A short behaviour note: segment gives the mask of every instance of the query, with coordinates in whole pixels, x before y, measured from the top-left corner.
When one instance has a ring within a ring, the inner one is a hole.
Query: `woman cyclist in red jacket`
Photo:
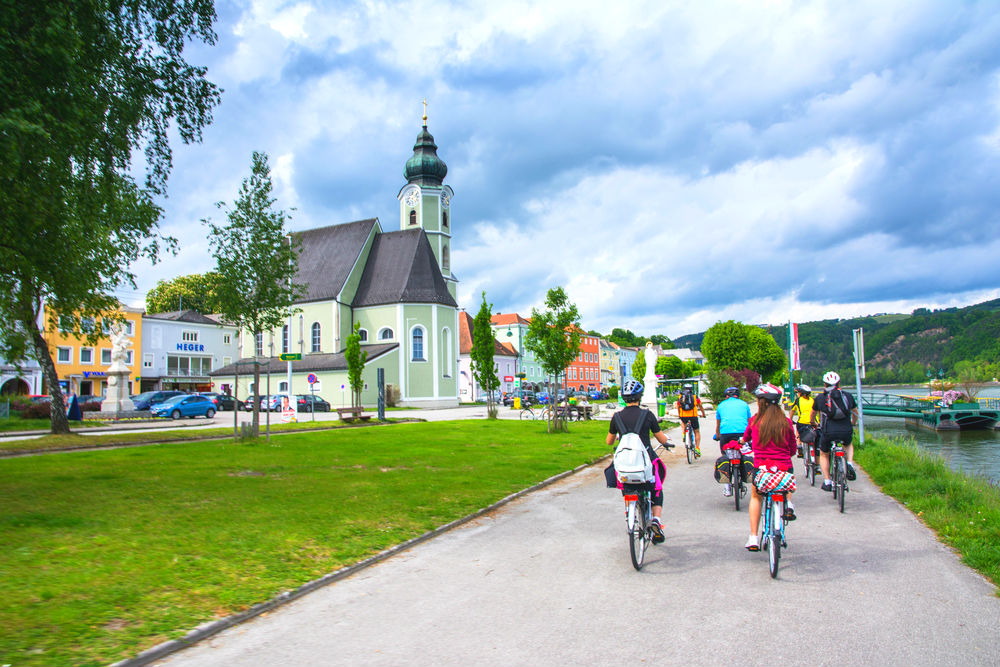
[[[745,546],[748,551],[759,551],[759,543],[757,533],[761,513],[762,497],[756,486],[762,476],[786,473],[792,475],[792,459],[797,450],[794,426],[780,406],[782,390],[778,387],[769,383],[763,383],[755,391],[758,410],[756,415],[752,417],[743,438],[744,443],[749,443],[753,451],[755,464],[754,484],[751,484],[751,498],[748,509],[750,524],[750,534]],[[788,501],[785,520],[794,520],[795,516],[793,506]],[[794,477],[790,479],[791,487],[786,493],[794,492]]]

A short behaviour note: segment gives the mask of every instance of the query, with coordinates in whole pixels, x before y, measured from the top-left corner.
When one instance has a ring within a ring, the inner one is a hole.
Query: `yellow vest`
[[[812,397],[804,397],[798,396],[792,405],[791,410],[791,414],[798,417],[795,419],[798,423],[809,424],[813,408],[814,400]]]

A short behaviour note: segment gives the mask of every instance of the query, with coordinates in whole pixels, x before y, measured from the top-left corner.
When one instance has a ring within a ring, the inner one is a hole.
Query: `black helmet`
[[[626,378],[622,385],[621,391],[624,402],[636,402],[641,398],[644,388],[642,384],[633,378]]]
[[[737,397],[739,394],[739,390],[736,386],[731,386],[725,389],[725,397]]]

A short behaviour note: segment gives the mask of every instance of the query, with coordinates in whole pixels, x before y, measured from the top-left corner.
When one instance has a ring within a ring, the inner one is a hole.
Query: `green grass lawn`
[[[25,418],[13,412],[8,418],[0,419],[0,432],[9,432],[39,430],[49,430],[51,427],[51,421],[47,418]],[[93,420],[85,420],[80,422],[71,422],[71,428],[77,428],[81,426],[99,426],[104,424],[104,422]]]
[[[895,440],[869,439],[863,447],[856,447],[855,458],[883,491],[903,503],[937,533],[944,542],[952,546],[961,554],[962,560],[1000,586],[1000,489],[991,486],[984,480],[953,471],[941,457],[920,450],[913,442]]]
[[[0,573],[0,665],[104,665],[135,654],[166,639],[179,637],[201,622],[231,614],[491,504],[506,495],[605,454],[606,421],[572,424],[569,434],[547,435],[541,422],[468,420],[288,434],[265,441],[185,442],[150,447],[71,453],[0,460]]]

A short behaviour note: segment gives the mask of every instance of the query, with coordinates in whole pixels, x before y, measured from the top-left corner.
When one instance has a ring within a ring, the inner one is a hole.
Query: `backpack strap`
[[[616,425],[618,429],[620,437],[627,433],[633,433],[639,436],[639,433],[641,426],[645,420],[645,414],[651,412],[647,409],[643,409],[639,419],[632,429],[627,429],[621,416],[621,411],[615,413],[614,417]]]

